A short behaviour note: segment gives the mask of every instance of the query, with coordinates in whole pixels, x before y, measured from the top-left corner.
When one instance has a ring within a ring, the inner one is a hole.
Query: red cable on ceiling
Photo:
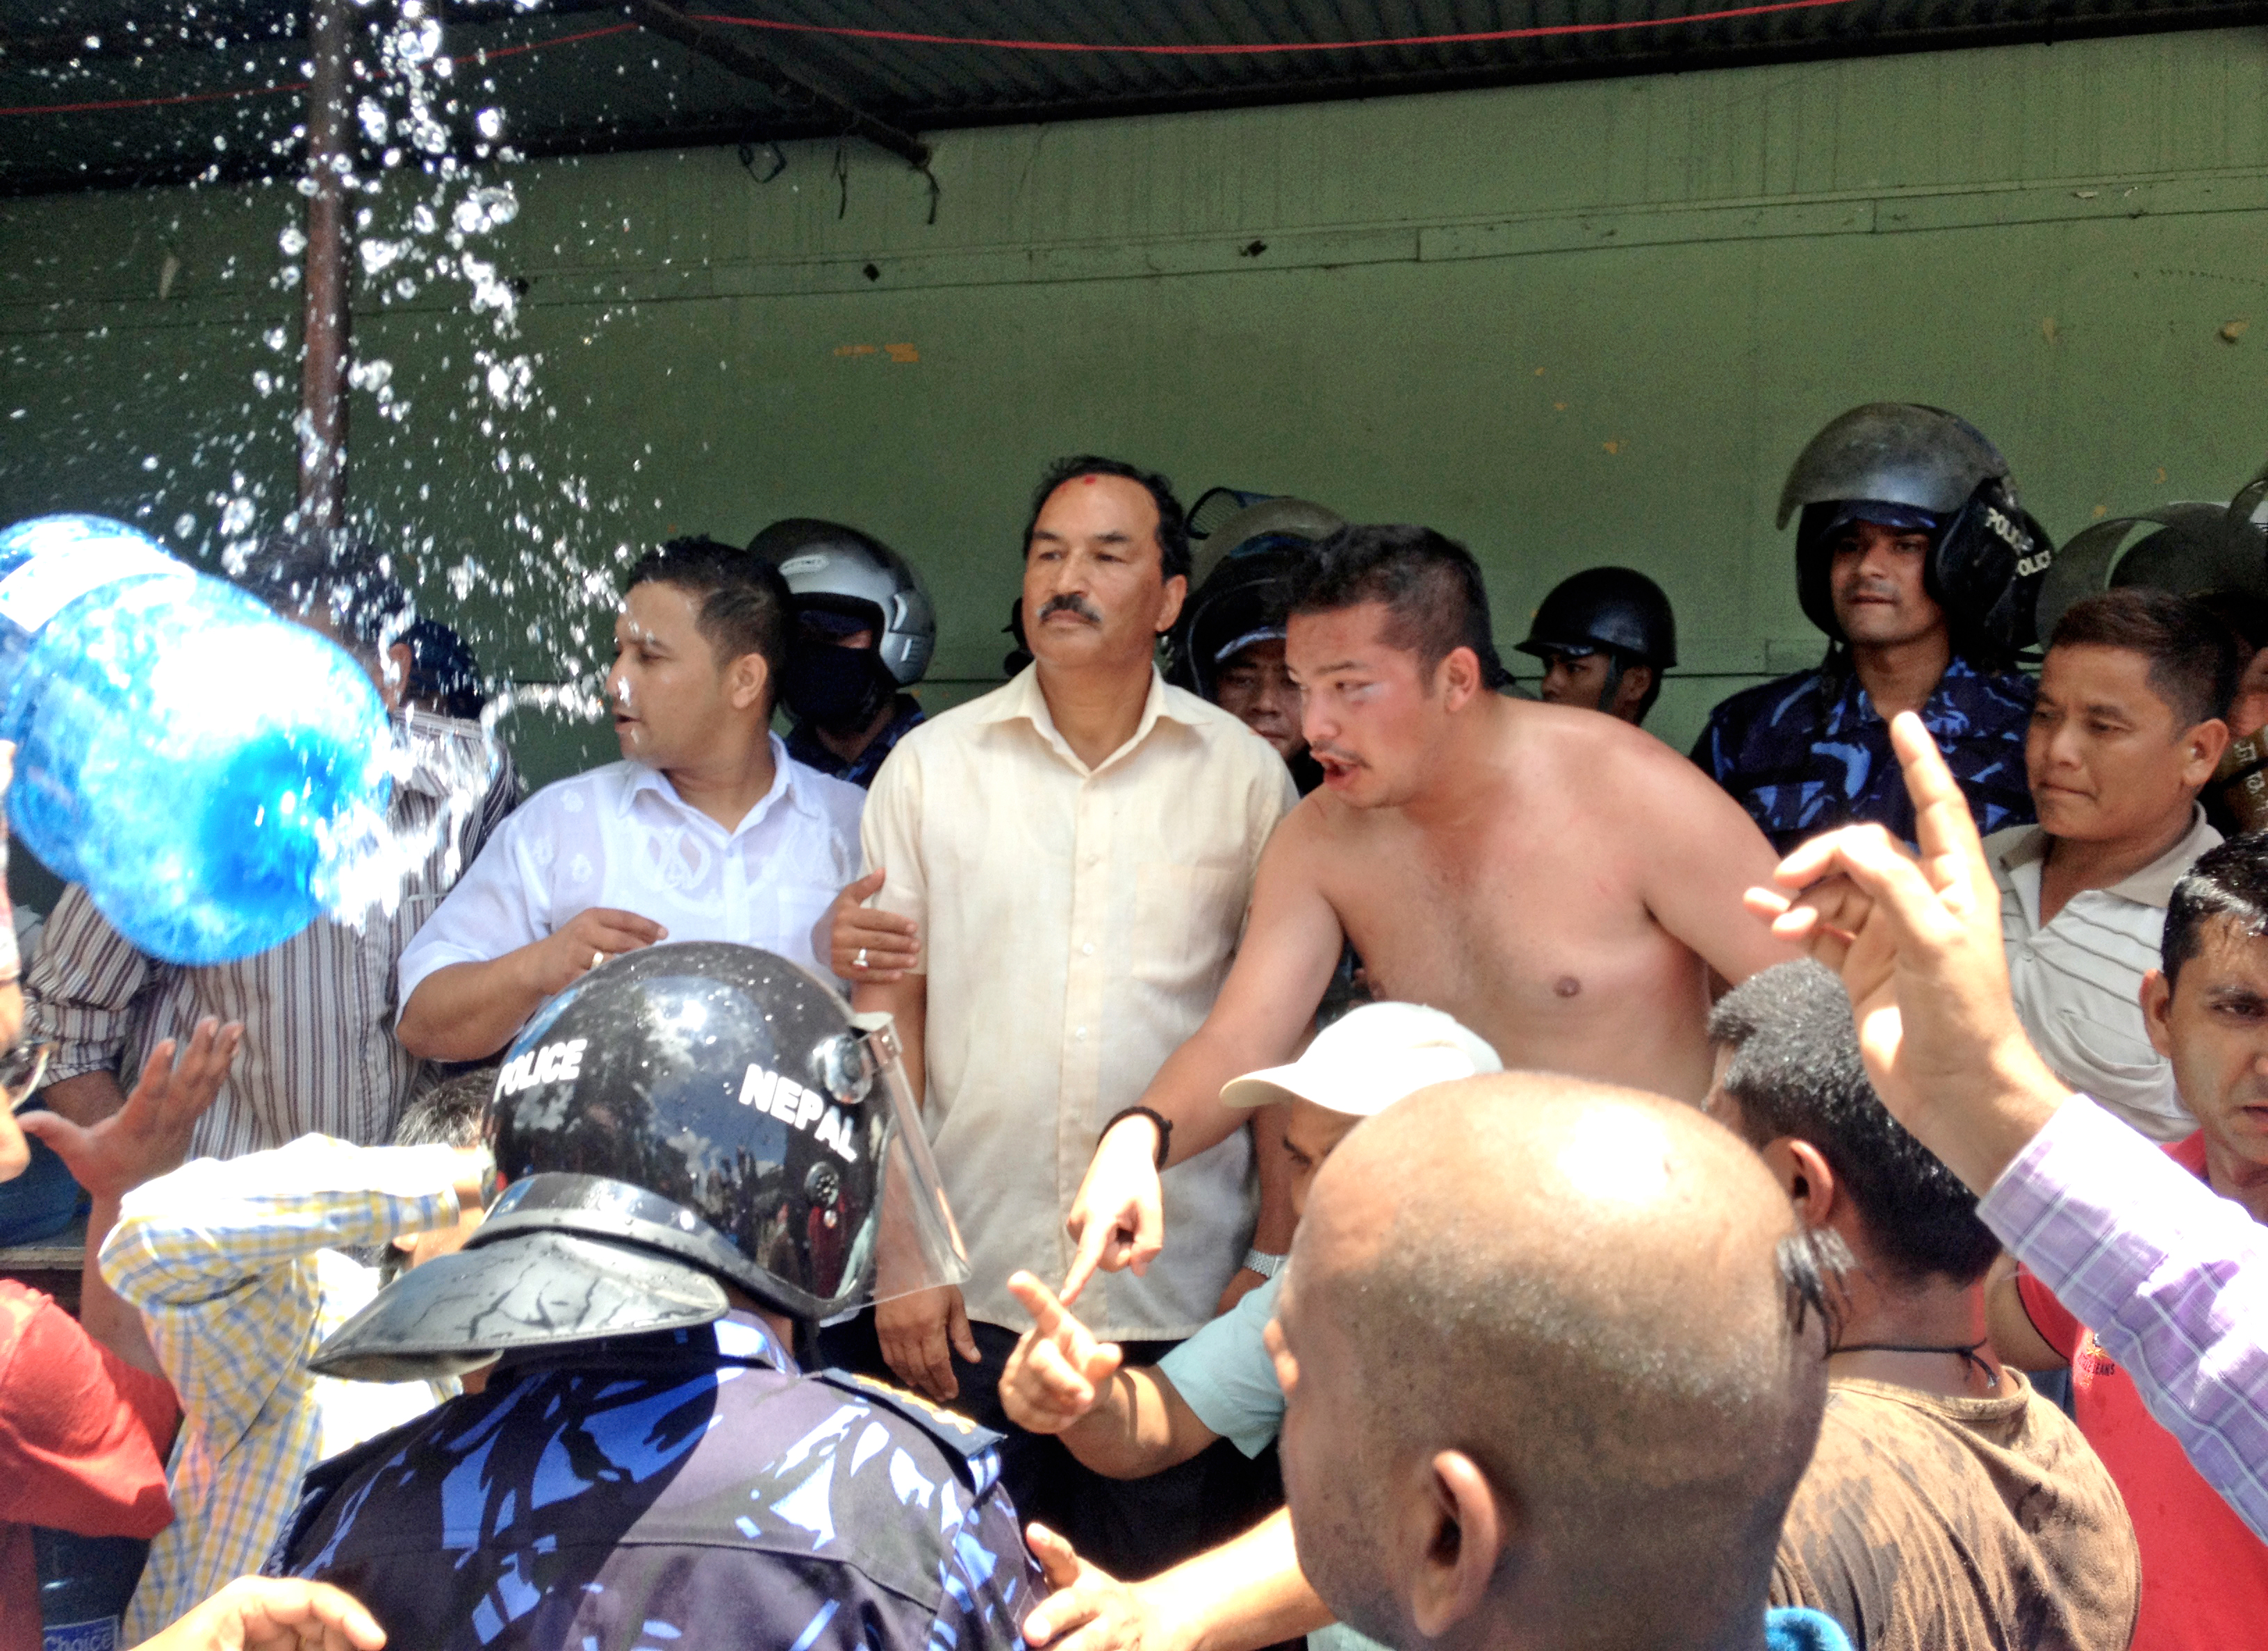
[[[954,36],[915,32],[794,23],[726,14],[688,13],[696,21],[737,26],[786,33],[822,35],[891,42],[980,48],[1018,51],[1183,56],[1263,55],[1387,48],[1486,42],[1621,31],[1742,18],[1774,13],[1849,4],[1854,0],[1769,0],[1763,4],[1670,17],[1351,41],[1247,44],[1130,44],[1071,42]]]
[[[1011,40],[798,23],[726,14],[691,13],[694,21],[792,33],[902,43],[1017,51],[1181,56],[1256,55],[1468,44],[1606,33],[1730,20],[1777,13],[1852,4],[1855,0],[1766,0],[1762,4],[1668,17],[1352,41],[1246,44],[1124,44]],[[225,91],[57,105],[0,107],[0,116],[96,112],[192,104],[305,91],[305,80]],[[541,41],[473,52],[466,58],[480,63],[631,32],[639,26],[625,23]]]

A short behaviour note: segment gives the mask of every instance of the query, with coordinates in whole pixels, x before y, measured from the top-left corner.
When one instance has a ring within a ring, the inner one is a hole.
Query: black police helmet
[[[1210,700],[1217,697],[1220,668],[1242,650],[1259,641],[1283,638],[1292,577],[1310,551],[1304,542],[1278,544],[1221,561],[1186,604],[1173,633],[1167,676],[1170,682]]]
[[[1614,565],[1580,571],[1554,587],[1536,611],[1527,639],[1516,645],[1517,650],[1539,658],[1553,653],[1612,648],[1628,656],[1629,662],[1664,669],[1676,665],[1675,618],[1667,596],[1655,582],[1636,571]]]
[[[2106,589],[2139,585],[2191,596],[2209,591],[2239,593],[2257,600],[2268,597],[2268,534],[2256,517],[2268,496],[2268,468],[2247,481],[2227,506],[2205,503],[2176,503],[2157,509],[2095,522],[2074,534],[2058,556],[2040,593],[2038,627],[2044,638],[2073,603]]]
[[[1782,527],[1800,510],[1797,544],[1800,601],[1807,616],[1833,640],[1846,641],[1833,610],[1830,577],[1835,534],[1852,516],[1929,532],[1933,548],[1924,564],[1924,589],[1943,608],[1958,644],[1970,652],[2007,656],[2030,645],[2036,638],[2035,603],[2056,553],[2043,527],[2021,507],[2006,461],[1976,427],[1945,409],[1907,403],[1874,403],[1856,408],[1830,422],[1800,453],[1783,490],[1776,520]]]
[[[504,1190],[463,1250],[405,1272],[310,1360],[319,1372],[378,1380],[475,1366],[499,1351],[705,1323],[725,1311],[725,1283],[792,1319],[818,1320],[870,1301],[887,1185],[893,1224],[893,1294],[950,1279],[959,1251],[904,1081],[887,1017],[854,1017],[833,991],[790,962],[749,947],[696,941],[653,947],[608,962],[547,1004],[510,1048],[490,1107],[487,1129]]]

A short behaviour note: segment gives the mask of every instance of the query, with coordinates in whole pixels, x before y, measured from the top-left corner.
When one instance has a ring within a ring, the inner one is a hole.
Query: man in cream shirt
[[[1064,460],[1042,481],[1027,537],[1021,610],[1035,663],[1004,687],[916,728],[890,755],[870,792],[863,833],[868,875],[850,896],[873,895],[877,910],[845,914],[867,925],[876,944],[844,961],[861,1009],[893,1013],[972,1267],[968,1285],[895,1301],[830,1335],[828,1358],[904,1382],[1008,1434],[1002,1465],[1020,1511],[1064,1529],[1101,1562],[1142,1575],[1233,1531],[1264,1509],[1264,1493],[1231,1445],[1137,1485],[1106,1480],[1081,1467],[1057,1441],[1016,1430],[998,1406],[997,1382],[1027,1317],[1006,1286],[1020,1268],[1059,1279],[1072,1258],[1064,1220],[1101,1131],[1204,1019],[1229,967],[1263,845],[1297,794],[1277,753],[1234,717],[1162,682],[1152,660],[1185,595],[1189,553],[1180,506],[1164,479],[1109,460]],[[1081,1303],[1090,1323],[1146,1363],[1206,1323],[1246,1255],[1255,1220],[1251,1141],[1241,1132],[1166,1176],[1174,1244],[1145,1276],[1114,1276]],[[918,955],[883,950],[889,933],[918,935]]]
[[[2027,769],[2039,826],[2005,829],[1984,839],[1985,859],[2000,889],[2003,935],[2017,1012],[2034,1046],[2061,1079],[2156,1141],[2179,1140],[2198,1127],[2176,1095],[2171,1065],[2151,1047],[2139,1000],[2143,977],[2158,966],[2167,906],[2173,886],[2198,857],[2221,840],[2195,801],[2228,742],[2226,718],[2242,660],[2234,635],[2189,599],[2137,587],[2115,590],[2074,604],[2057,625],[2045,657],[2027,743]]]

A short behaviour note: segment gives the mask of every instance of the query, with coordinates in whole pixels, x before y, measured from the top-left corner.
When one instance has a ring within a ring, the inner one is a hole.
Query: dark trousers
[[[1174,1468],[1140,1480],[1115,1480],[1086,1469],[1057,1438],[1028,1433],[1010,1422],[998,1399],[998,1381],[1019,1336],[999,1326],[971,1322],[981,1360],[973,1367],[953,1355],[961,1392],[950,1407],[1005,1436],[1000,1450],[1003,1479],[1022,1519],[1043,1523],[1068,1538],[1081,1554],[1111,1574],[1130,1581],[1150,1576],[1240,1534],[1283,1504],[1275,1446],[1250,1460],[1225,1438]],[[871,1308],[852,1321],[819,1332],[819,1348],[825,1364],[902,1385],[881,1357]],[[1174,1344],[1168,1342],[1123,1343],[1125,1366],[1153,1364]]]

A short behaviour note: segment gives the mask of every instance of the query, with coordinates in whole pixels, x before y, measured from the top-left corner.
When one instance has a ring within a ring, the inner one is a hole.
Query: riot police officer
[[[1660,695],[1664,672],[1676,664],[1675,618],[1666,593],[1649,578],[1628,567],[1605,566],[1579,571],[1554,587],[1535,614],[1528,637],[1515,646],[1547,666],[1540,693],[1544,701],[1601,711],[1640,726]]]
[[[1974,426],[1941,409],[1876,402],[1835,418],[1800,454],[1784,488],[1776,520],[1782,528],[1799,512],[1796,559],[1800,606],[1831,644],[1822,666],[1734,695],[1717,705],[1692,754],[1784,851],[1810,835],[1855,821],[1875,821],[1911,842],[1914,813],[1889,742],[1888,720],[1900,711],[1917,711],[1944,754],[1984,833],[2033,819],[2023,754],[2034,686],[2013,662],[2034,639],[2034,601],[2054,553],[2043,527],[2022,509],[2004,458]]]
[[[755,948],[705,942],[655,946],[606,962],[543,1008],[509,1050],[487,1123],[504,1190],[465,1250],[401,1274],[309,1361],[319,1373],[372,1380],[495,1365],[484,1388],[313,1470],[271,1571],[334,1582],[365,1603],[394,1644],[433,1651],[678,1643],[804,1651],[1006,1651],[1036,1582],[998,1475],[992,1434],[898,1389],[833,1372],[802,1372],[789,1345],[818,1320],[886,1294],[967,1276],[887,1016],[852,1016],[833,992],[792,963]]]
[[[1312,546],[1345,524],[1327,508],[1289,497],[1236,496],[1248,502],[1205,535],[1195,559],[1197,582],[1171,636],[1167,680],[1228,710],[1270,743],[1285,761],[1302,796],[1321,784],[1322,770],[1307,751],[1298,689],[1285,664],[1285,611],[1290,575]]]
[[[781,689],[782,702],[797,720],[785,742],[790,755],[825,774],[867,787],[897,741],[923,720],[923,711],[908,690],[921,680],[935,651],[935,608],[924,582],[912,566],[880,542],[853,527],[812,519],[785,519],[763,529],[748,548],[777,565],[790,590],[798,627]]]

